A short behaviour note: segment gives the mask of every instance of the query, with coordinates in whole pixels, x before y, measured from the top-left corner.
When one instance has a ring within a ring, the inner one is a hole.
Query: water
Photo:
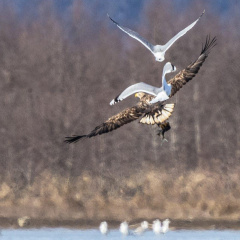
[[[140,236],[132,236],[122,237],[118,230],[111,230],[107,236],[102,236],[98,230],[81,230],[58,228],[51,229],[49,228],[43,228],[41,229],[32,229],[28,230],[24,229],[2,229],[1,231],[0,240],[71,240],[115,240],[124,239],[157,240],[161,239],[162,240],[240,240],[240,231],[226,230],[208,230],[200,231],[192,230],[188,230],[168,231],[165,235],[155,236],[153,232],[149,231]]]

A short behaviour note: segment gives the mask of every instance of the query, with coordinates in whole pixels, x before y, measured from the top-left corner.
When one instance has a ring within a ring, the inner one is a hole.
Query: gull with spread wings
[[[170,125],[166,120],[170,117],[172,113],[174,108],[174,104],[164,104],[163,102],[149,103],[156,97],[155,95],[145,91],[144,89],[138,89],[140,90],[134,95],[140,99],[140,100],[134,107],[128,108],[117,114],[113,116],[106,121],[95,128],[89,134],[85,135],[75,135],[71,137],[66,137],[65,143],[73,143],[78,141],[82,138],[89,138],[106,133],[110,132],[126,124],[141,118],[140,123],[153,125],[156,124],[161,128],[160,132],[164,139],[164,133],[170,129]],[[200,55],[196,61],[192,63],[187,67],[178,73],[175,77],[168,81],[168,83],[171,87],[171,92],[169,93],[169,97],[172,97],[178,90],[195,76],[198,72],[203,63],[206,59],[212,47],[214,47],[216,43],[216,38],[210,39],[210,37],[207,37],[206,42],[202,50]],[[172,69],[175,69],[173,65]]]
[[[151,51],[155,58],[155,60],[160,62],[164,61],[165,57],[165,53],[173,44],[173,43],[185,34],[191,29],[195,26],[195,24],[199,21],[203,14],[204,14],[205,10],[204,10],[200,17],[198,19],[188,26],[181,31],[172,38],[164,45],[153,45],[141,36],[136,32],[119,24],[114,20],[107,14],[110,19],[113,23],[117,25],[117,27],[127,34],[131,37],[142,43],[147,49]]]
[[[151,95],[155,97],[150,101],[150,104],[164,101],[172,97],[178,90],[195,76],[198,72],[203,63],[207,57],[212,47],[216,46],[216,36],[211,41],[210,36],[207,36],[205,44],[197,60],[189,65],[188,67],[181,71],[174,77],[167,82],[165,77],[166,73],[175,71],[176,68],[170,63],[166,63],[163,70],[162,79],[162,87],[158,88],[142,82],[134,84],[125,89],[125,90],[110,102],[110,106],[122,100],[135,93],[143,92]]]
[[[168,99],[170,94],[171,94],[171,85],[168,84],[166,80],[165,75],[168,73],[174,72],[176,71],[176,67],[174,66],[169,62],[164,65],[162,77],[162,87],[158,88],[150,85],[143,82],[137,83],[133,85],[130,86],[126,89],[114,99],[110,102],[110,105],[113,105],[118,102],[121,101],[131,95],[138,92],[143,92],[155,96],[150,102],[151,104],[160,101],[162,102]]]

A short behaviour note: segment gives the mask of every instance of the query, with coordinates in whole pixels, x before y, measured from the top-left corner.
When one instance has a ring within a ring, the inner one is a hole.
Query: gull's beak
[[[133,96],[138,97],[138,93],[134,93],[136,94]]]

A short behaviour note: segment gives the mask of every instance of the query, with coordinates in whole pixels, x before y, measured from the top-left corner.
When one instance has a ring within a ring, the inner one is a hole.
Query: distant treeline
[[[197,76],[169,101],[177,104],[170,120],[172,128],[166,135],[168,142],[162,145],[154,127],[141,125],[137,121],[112,132],[90,139],[84,139],[76,144],[70,145],[63,143],[64,137],[74,134],[86,134],[105,120],[127,107],[135,104],[137,100],[132,97],[114,106],[110,106],[109,102],[128,86],[141,81],[157,86],[161,86],[161,76],[164,63],[155,62],[153,56],[139,43],[122,32],[107,18],[94,18],[94,12],[85,11],[83,3],[77,0],[63,13],[59,14],[50,1],[40,1],[34,16],[28,8],[20,18],[13,2],[3,1],[0,5],[0,128],[2,140],[0,147],[0,181],[11,183],[14,189],[23,189],[32,184],[46,170],[62,176],[78,177],[85,171],[90,171],[107,176],[129,177],[132,173],[136,173],[145,167],[164,169],[180,173],[187,170],[202,169],[213,170],[217,169],[226,174],[240,164],[240,141],[239,137],[240,105],[240,66],[240,40],[239,2],[234,5],[224,16],[217,15],[205,1],[202,7],[199,1],[195,1],[184,10],[177,11],[169,1],[151,1],[142,11],[141,21],[136,28],[127,20],[121,23],[134,29],[154,43],[164,43],[180,30],[192,22],[206,9],[206,13],[193,29],[175,43],[166,54],[166,60],[172,62],[179,71],[197,58],[207,35],[217,36],[218,44],[212,51]]]

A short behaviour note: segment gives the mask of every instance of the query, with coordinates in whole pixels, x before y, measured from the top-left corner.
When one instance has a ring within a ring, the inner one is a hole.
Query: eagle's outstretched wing
[[[89,138],[106,133],[110,132],[120,127],[137,119],[141,116],[142,116],[144,112],[144,108],[138,105],[135,106],[130,108],[128,108],[117,114],[113,116],[103,123],[98,126],[89,133],[90,134],[84,135],[75,135],[71,137],[66,137],[65,143],[71,143],[76,142],[82,138],[86,137]]]
[[[174,104],[162,104],[158,103],[150,105],[148,103],[154,96],[142,93],[141,95],[140,102],[135,106],[128,108],[117,114],[113,116],[106,121],[95,128],[89,134],[85,135],[75,135],[70,137],[66,137],[64,142],[69,143],[73,143],[78,141],[82,138],[89,138],[106,133],[110,132],[114,130],[143,116],[140,122],[146,124],[157,124],[158,125],[166,120],[170,117],[174,107]],[[151,123],[147,120],[153,116],[153,121],[151,118]]]
[[[192,63],[187,67],[181,71],[174,77],[167,82],[169,84],[171,84],[172,90],[171,88],[171,93],[169,97],[170,98],[171,97],[181,88],[197,74],[204,61],[205,61],[210,51],[216,44],[216,37],[215,37],[212,39],[210,39],[210,36],[207,36],[205,44],[201,51],[200,55],[196,61]]]

